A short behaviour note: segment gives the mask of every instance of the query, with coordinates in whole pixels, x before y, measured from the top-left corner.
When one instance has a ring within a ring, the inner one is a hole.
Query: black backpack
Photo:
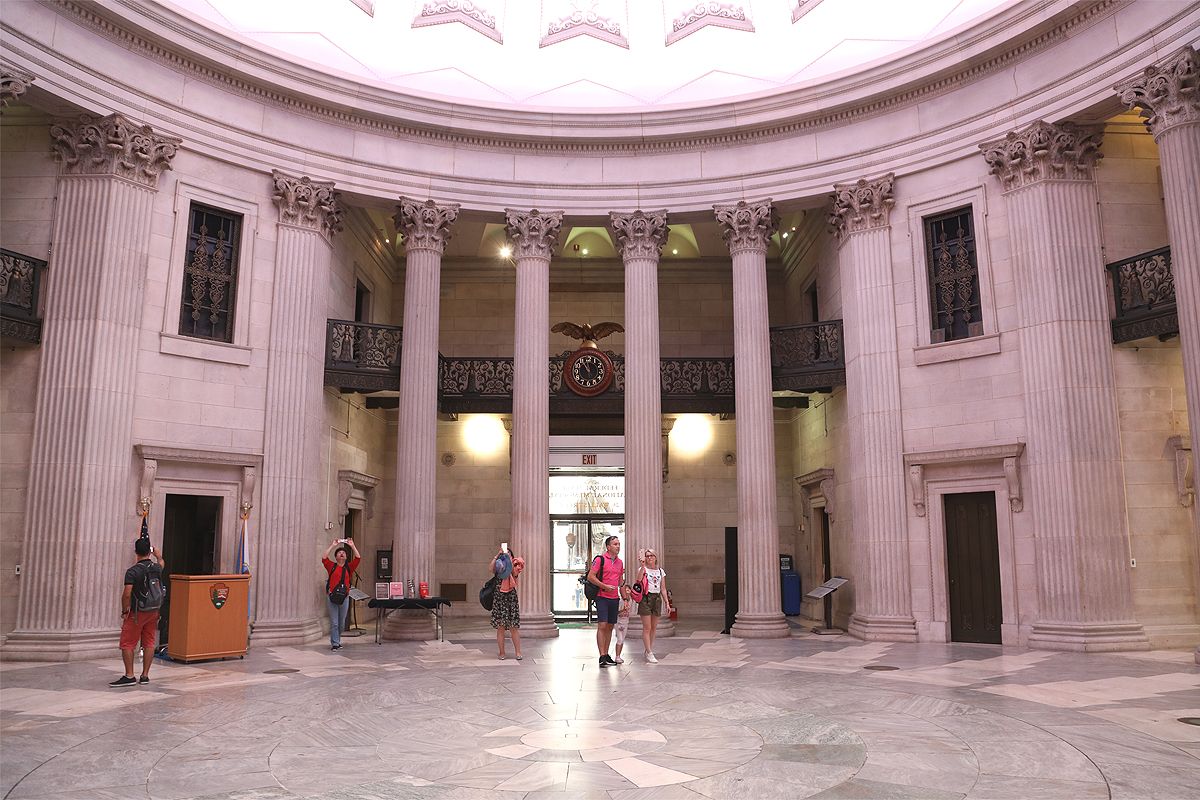
[[[146,560],[143,567],[134,588],[136,611],[153,611],[160,610],[165,600],[166,592],[161,577],[161,567]]]
[[[593,584],[589,581],[586,573],[579,578],[579,582],[584,585],[584,593],[588,603],[595,603],[600,589],[597,585]],[[603,581],[604,560],[602,556],[596,556],[595,559],[599,559],[600,563],[597,572],[597,579]]]
[[[498,576],[494,575],[487,580],[480,590],[479,595],[479,601],[484,609],[489,611],[493,610],[495,594],[500,581]]]

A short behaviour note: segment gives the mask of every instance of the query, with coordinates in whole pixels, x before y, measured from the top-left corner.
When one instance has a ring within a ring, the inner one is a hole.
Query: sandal
[[[515,658],[518,662],[519,661],[523,660],[523,657],[520,655],[516,655]]]
[[[506,655],[504,653],[500,653],[498,657],[499,660],[504,660],[506,659]]]

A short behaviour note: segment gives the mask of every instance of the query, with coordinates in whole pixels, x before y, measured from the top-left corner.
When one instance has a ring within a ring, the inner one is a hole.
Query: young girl
[[[622,656],[623,647],[633,607],[630,588],[627,584],[622,583],[620,587],[620,596],[621,600],[618,612],[617,622],[615,626],[616,642],[616,654],[615,663],[620,664],[624,663]]]
[[[653,652],[654,639],[659,617],[663,614],[670,615],[670,605],[668,600],[665,580],[666,572],[659,567],[657,554],[651,549],[646,549],[639,559],[643,563],[640,578],[644,593],[638,607],[638,613],[642,620],[642,633],[646,662],[657,663],[657,659]]]
[[[518,578],[525,565],[524,558],[512,557],[512,573],[503,579],[497,588],[491,613],[491,624],[497,631],[498,658],[502,660],[506,658],[505,647],[505,631],[510,632],[516,660],[522,660],[519,630],[520,621],[519,617]],[[507,555],[502,549],[492,560],[493,565],[501,555]]]

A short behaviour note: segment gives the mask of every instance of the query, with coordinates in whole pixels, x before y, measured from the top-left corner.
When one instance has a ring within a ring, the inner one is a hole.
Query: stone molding
[[[731,255],[745,251],[760,253],[765,255],[769,245],[771,236],[778,230],[780,219],[771,199],[748,203],[744,200],[732,205],[714,205],[714,210],[717,221],[722,227],[722,236],[729,248]]]
[[[289,175],[274,169],[272,176],[274,186],[273,199],[279,211],[280,223],[317,231],[329,239],[344,228],[342,218],[344,212],[339,193],[335,191],[333,182],[317,182],[306,176],[298,177]]]
[[[658,260],[669,235],[666,209],[656,211],[646,212],[639,210],[630,213],[610,212],[610,224],[619,253],[625,261],[632,259],[649,259]]]
[[[574,11],[550,22],[547,27],[547,32],[540,42],[539,47],[545,47],[581,35],[585,35],[628,49],[628,39],[623,35],[620,23],[598,12],[598,0],[584,0],[577,3]]]
[[[518,261],[525,258],[551,259],[557,246],[563,217],[563,211],[541,212],[536,209],[525,211],[514,209],[505,209],[506,236],[515,243],[515,254]]]
[[[1103,133],[1103,125],[1083,126],[1068,122],[1050,123],[1039,120],[1020,130],[1010,131],[1004,138],[979,145],[990,172],[1000,180],[1006,192],[1047,180],[1068,180],[1091,181],[1094,176],[1094,169],[1102,155],[1100,149]]]
[[[1114,87],[1122,103],[1131,108],[1138,107],[1148,129],[1155,138],[1177,125],[1200,122],[1200,56],[1194,47],[1189,46],[1160,64],[1148,67],[1139,76],[1120,83]]]
[[[795,483],[801,488],[804,498],[805,515],[811,526],[812,506],[812,498],[819,495],[825,499],[825,508],[826,514],[831,524],[835,523],[835,509],[836,501],[835,494],[836,478],[834,468],[821,468],[794,478]]]
[[[448,203],[438,204],[432,199],[422,202],[402,196],[393,219],[396,229],[402,237],[406,250],[429,250],[441,254],[451,236],[450,229],[458,217],[460,205],[456,203]]]
[[[841,243],[852,233],[888,227],[890,219],[890,212],[895,204],[894,193],[894,172],[872,179],[863,178],[852,184],[837,184],[831,197],[832,208],[828,223]]]
[[[912,504],[918,517],[926,517],[927,493],[925,469],[931,466],[988,462],[1000,462],[1006,484],[1011,512],[1023,511],[1023,501],[1020,459],[1025,447],[1024,441],[1009,444],[904,453],[904,462],[907,472]]]
[[[672,29],[664,43],[668,46],[705,27],[714,26],[749,32],[753,32],[755,27],[741,4],[711,0],[706,2],[695,2],[672,21]]]
[[[795,0],[795,5],[792,11],[792,23],[794,24],[817,7],[823,0]]]
[[[496,17],[483,8],[480,3],[469,0],[436,0],[436,2],[426,2],[410,27],[414,28],[457,22],[502,44],[504,39],[497,27]]]
[[[1195,481],[1194,476],[1195,464],[1192,452],[1190,435],[1185,434],[1168,437],[1167,444],[1174,454],[1175,480],[1179,504],[1184,507],[1193,507],[1195,499]]]
[[[7,106],[19,100],[36,78],[26,73],[7,65],[0,65],[0,105]]]
[[[337,474],[338,484],[338,503],[339,525],[350,512],[350,502],[356,492],[362,496],[366,518],[371,520],[374,516],[375,491],[377,486],[381,483],[381,478],[353,470],[339,470]]]
[[[63,175],[96,175],[120,177],[156,190],[160,174],[170,168],[182,139],[156,134],[148,124],[140,126],[118,113],[99,118],[85,113],[75,120],[59,120],[50,126],[51,147],[63,165]]]
[[[262,454],[249,452],[180,447],[139,442],[133,448],[142,461],[142,475],[139,486],[139,512],[149,513],[153,495],[153,485],[156,480],[159,462],[168,462],[219,465],[235,467],[241,467],[242,475],[239,485],[239,509],[242,517],[248,517],[252,508],[258,470],[262,463]]]

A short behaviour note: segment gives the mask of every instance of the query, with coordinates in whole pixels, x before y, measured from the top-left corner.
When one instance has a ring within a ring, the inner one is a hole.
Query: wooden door
[[[993,491],[944,495],[949,610],[952,641],[1001,644],[1002,607],[995,499]]]

